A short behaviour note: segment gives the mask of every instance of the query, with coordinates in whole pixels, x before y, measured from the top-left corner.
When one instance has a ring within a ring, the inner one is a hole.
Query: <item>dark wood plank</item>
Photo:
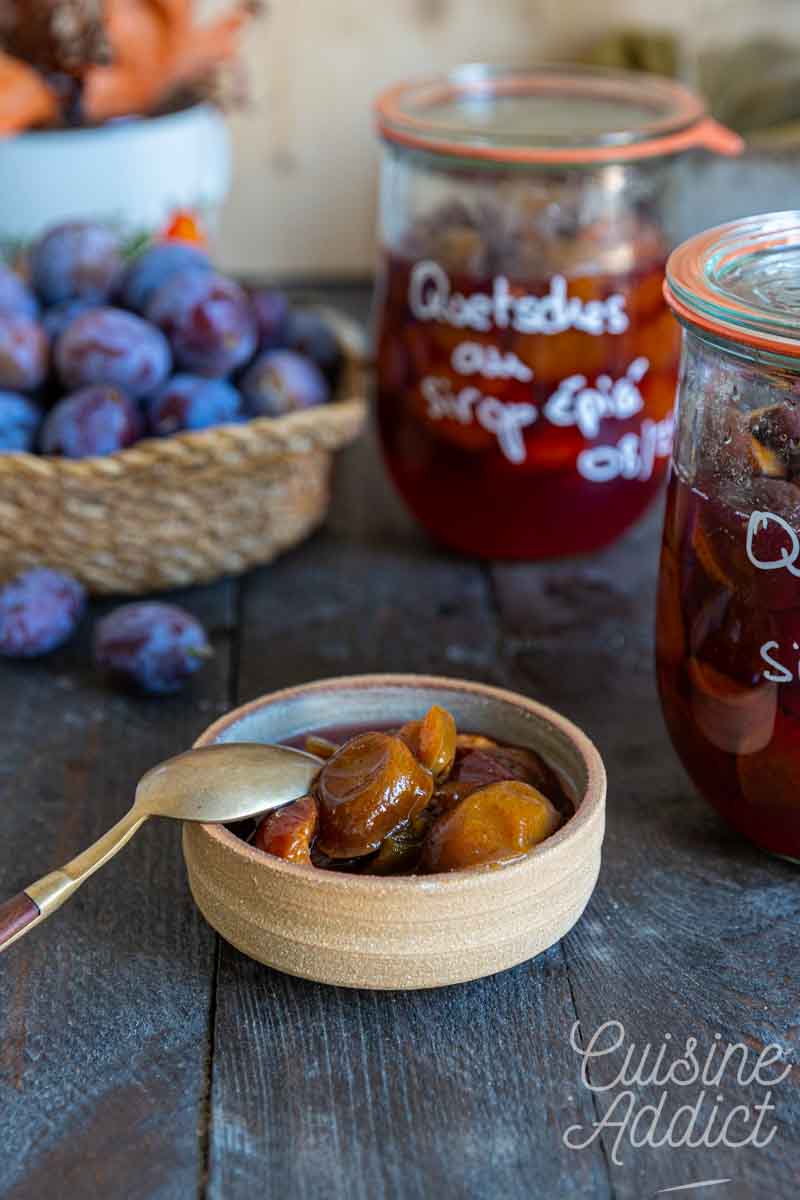
[[[126,1200],[183,1199],[196,1193],[203,1166],[198,1127],[207,1085],[208,1036],[215,939],[191,905],[179,845],[180,829],[155,820],[63,909],[8,950],[0,961],[0,1106],[1,1120],[0,1193],[9,1200],[40,1200],[44,1196],[126,1196]],[[212,630],[217,656],[183,697],[140,699],[110,692],[89,666],[89,619],[76,642],[44,661],[0,666],[0,694],[3,698],[3,738],[0,747],[0,842],[0,898],[4,898],[81,850],[115,821],[130,803],[137,777],[156,761],[183,748],[228,704],[230,627],[234,608],[230,584],[176,597],[200,614]]]
[[[745,1043],[752,1068],[763,1046],[776,1042],[790,1059],[796,1057],[800,1012],[800,965],[796,954],[799,905],[796,869],[756,852],[724,826],[694,793],[670,749],[658,706],[652,670],[652,626],[660,513],[655,513],[621,545],[590,560],[549,565],[497,567],[493,573],[503,628],[507,682],[572,716],[596,740],[609,768],[608,832],[599,886],[585,916],[563,943],[585,1043],[605,1021],[624,1024],[626,1045],[615,1055],[593,1061],[590,1077],[598,1084],[614,1080],[628,1046],[652,1044],[654,1056],[668,1034],[677,1059],[690,1036],[696,1037],[701,1061],[716,1043]],[[634,1148],[624,1135],[611,1175],[616,1197],[652,1197],[661,1188],[713,1179],[731,1179],[730,1184],[707,1193],[727,1197],[796,1197],[800,1169],[800,1075],[795,1064],[792,1075],[773,1091],[778,1132],[768,1148]],[[701,1132],[717,1093],[724,1095],[723,1114],[736,1104],[758,1105],[767,1089],[736,1082],[737,1059],[718,1088],[709,1088]],[[702,1085],[681,1087],[667,1086],[662,1134],[677,1107],[698,1101]],[[633,1087],[636,1106],[659,1103],[663,1087]],[[624,1086],[598,1095],[600,1111],[616,1119],[611,1106]],[[608,1129],[602,1138],[610,1161],[618,1129]],[[569,1077],[577,1083],[580,1060],[576,1054]],[[735,1136],[743,1137],[748,1129],[740,1123]]]
[[[601,1150],[578,1157],[559,1145],[557,1129],[593,1118],[592,1098],[561,1084],[571,1059],[567,1039],[574,1012],[563,954],[556,948],[539,961],[480,984],[413,995],[339,991],[279,976],[223,946],[217,994],[209,1194],[215,1200],[270,1194],[358,1198],[564,1195],[560,1180],[570,1177],[570,1196],[601,1198],[608,1194]],[[484,571],[433,549],[399,511],[366,443],[342,461],[330,530],[271,569],[251,576],[244,586],[239,691],[243,700],[286,684],[327,675],[375,670],[422,671],[496,679],[496,632]]]
[[[23,1200],[49,1195],[106,1195],[184,1197],[203,1185],[209,1038],[216,940],[190,905],[179,847],[179,829],[153,824],[51,921],[9,951],[0,968],[0,1103],[3,1155],[0,1164],[0,1193]],[[0,693],[5,718],[0,773],[8,799],[0,808],[0,836],[7,850],[0,865],[0,900],[81,849],[121,815],[144,768],[182,748],[233,701],[229,653],[238,620],[235,584],[173,592],[168,598],[193,610],[212,632],[218,656],[184,697],[153,701],[112,695],[95,676],[89,661],[89,620],[75,643],[41,663],[1,664]],[[365,311],[363,289],[354,301],[344,294],[336,300]],[[113,606],[107,602],[93,605],[94,618]]]
[[[210,1197],[228,1200],[261,1194],[370,1200],[387,1198],[582,1197],[600,1200],[609,1195],[603,1158],[598,1149],[578,1156],[560,1145],[559,1130],[594,1119],[591,1099],[565,1080],[566,1046],[573,1014],[563,957],[557,947],[535,962],[475,984],[426,992],[388,994],[325,988],[279,975],[224,949],[220,977],[214,1081]]]

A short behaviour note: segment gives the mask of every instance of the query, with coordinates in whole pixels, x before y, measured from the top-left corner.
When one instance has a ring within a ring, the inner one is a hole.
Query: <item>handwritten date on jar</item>
[[[556,773],[534,751],[502,745],[479,734],[459,733],[451,713],[434,705],[421,720],[409,721],[397,731],[358,731],[343,741],[311,734],[305,741],[307,749],[322,753],[324,760],[311,794],[265,817],[252,840],[259,850],[310,867],[379,875],[401,875],[442,872],[509,862],[524,855],[553,833],[573,810]]]

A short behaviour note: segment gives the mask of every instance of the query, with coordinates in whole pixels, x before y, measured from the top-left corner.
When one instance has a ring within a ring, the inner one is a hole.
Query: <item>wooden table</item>
[[[482,982],[419,994],[351,992],[296,981],[250,962],[215,937],[190,902],[176,828],[154,822],[59,914],[0,959],[0,1194],[7,1200],[98,1197],[131,1200],[244,1200],[264,1196],[362,1200],[486,1197],[641,1200],[682,1184],[729,1180],[673,1194],[747,1200],[795,1198],[800,1180],[800,1074],[797,1067],[773,1089],[775,1136],[766,1149],[633,1147],[627,1130],[591,1125],[624,1117],[624,1086],[592,1091],[581,1082],[581,1058],[569,1042],[577,1020],[584,1044],[608,1020],[623,1023],[627,1045],[668,1047],[667,1065],[693,1036],[702,1060],[716,1041],[743,1044],[751,1073],[760,1049],[776,1042],[794,1062],[800,1028],[799,894],[797,869],[757,853],[733,835],[695,795],[666,740],[652,677],[652,629],[659,514],[655,513],[619,545],[594,558],[543,565],[478,565],[444,554],[424,540],[391,494],[370,439],[342,457],[327,530],[267,570],[177,597],[211,629],[216,657],[181,698],[147,700],[110,693],[89,667],[89,621],[77,641],[45,661],[0,667],[3,724],[0,893],[9,895],[95,838],[124,811],[138,776],[154,762],[187,746],[218,714],[263,692],[320,676],[385,670],[434,672],[480,679],[521,691],[563,711],[596,739],[609,769],[608,835],[599,887],[576,930],[537,960]],[[765,1087],[736,1080],[737,1059],[707,1096],[698,1135],[719,1093],[721,1113],[762,1103]],[[703,1088],[669,1084],[659,1138],[678,1105],[696,1104]],[[590,1066],[592,1088],[618,1075],[625,1047]],[[633,1084],[630,1122],[644,1104],[659,1104],[663,1087]],[[366,291],[338,289],[326,297],[364,316]]]

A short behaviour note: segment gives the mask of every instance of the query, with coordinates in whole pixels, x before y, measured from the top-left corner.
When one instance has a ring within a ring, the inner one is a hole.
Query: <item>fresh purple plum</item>
[[[64,643],[74,632],[85,608],[86,596],[84,588],[74,578],[52,569],[37,567],[21,573],[0,588],[0,655],[15,658],[31,658],[46,654]]]
[[[108,384],[122,388],[130,397],[140,398],[151,394],[166,382],[171,366],[171,355],[168,343],[161,331],[134,314],[121,309],[103,307],[88,310],[75,318],[59,338],[55,351],[55,361],[58,372],[65,386],[72,389],[97,384]]]
[[[119,681],[134,685],[148,693],[160,694],[176,692],[190,676],[200,668],[212,652],[204,629],[196,619],[179,607],[161,602],[136,602],[117,608],[96,624],[94,640],[95,663]]]
[[[324,404],[330,399],[330,388],[326,379],[316,364],[309,359],[289,350],[272,350],[261,353],[241,377],[240,386],[249,413],[253,416],[278,417],[288,413]]]
[[[80,299],[73,299],[58,304],[46,310],[41,317],[41,322],[53,345],[75,318],[88,310],[97,307],[92,302]]]
[[[0,313],[0,388],[16,391],[30,391],[39,387],[46,377],[49,364],[49,344],[46,334],[37,322],[28,317]]]
[[[0,264],[0,312],[23,316],[32,319],[37,317],[39,308],[38,303],[33,293],[18,274],[6,265]]]
[[[291,311],[289,298],[284,292],[274,289],[259,289],[250,296],[257,327],[259,351],[285,347]]]
[[[338,340],[334,332],[321,315],[312,309],[300,309],[292,310],[289,320],[285,343],[287,347],[313,360],[327,378],[331,386],[335,386],[341,369],[342,355]]]
[[[233,281],[204,269],[192,268],[173,274],[155,294],[147,308],[147,317],[165,333],[171,344],[177,365],[187,371],[211,377],[225,376],[249,360],[256,348],[256,329],[254,316],[246,293]]]
[[[143,434],[143,424],[137,405],[123,392],[111,386],[94,385],[75,392],[61,400],[49,413],[42,428],[41,445],[44,453],[75,459],[111,454],[131,445]]]
[[[0,390],[0,453],[30,451],[33,447],[42,417],[40,407],[29,398],[14,392]]]
[[[50,306],[79,297],[95,303],[103,303],[111,294],[121,274],[122,262],[119,240],[116,234],[105,226],[89,222],[69,222],[50,229],[31,249],[30,266],[33,287],[45,305]]]
[[[158,289],[175,273],[190,268],[212,270],[208,255],[201,248],[184,242],[174,241],[149,245],[134,258],[125,271],[119,290],[119,299],[124,306],[140,313],[144,313],[150,301]]]
[[[148,420],[150,431],[159,436],[167,436],[184,430],[200,430],[227,423],[238,423],[244,420],[242,396],[233,385],[224,380],[186,374],[179,374],[174,376],[148,404]]]

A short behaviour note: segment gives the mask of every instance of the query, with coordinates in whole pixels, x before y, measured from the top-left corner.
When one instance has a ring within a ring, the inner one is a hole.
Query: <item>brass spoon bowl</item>
[[[178,755],[149,770],[137,785],[134,802],[128,813],[93,845],[59,869],[36,881],[15,897],[0,906],[0,952],[53,913],[95,872],[119,851],[152,815],[192,822],[232,822],[267,813],[305,795],[322,762],[306,752],[280,746],[243,742],[195,749]]]

